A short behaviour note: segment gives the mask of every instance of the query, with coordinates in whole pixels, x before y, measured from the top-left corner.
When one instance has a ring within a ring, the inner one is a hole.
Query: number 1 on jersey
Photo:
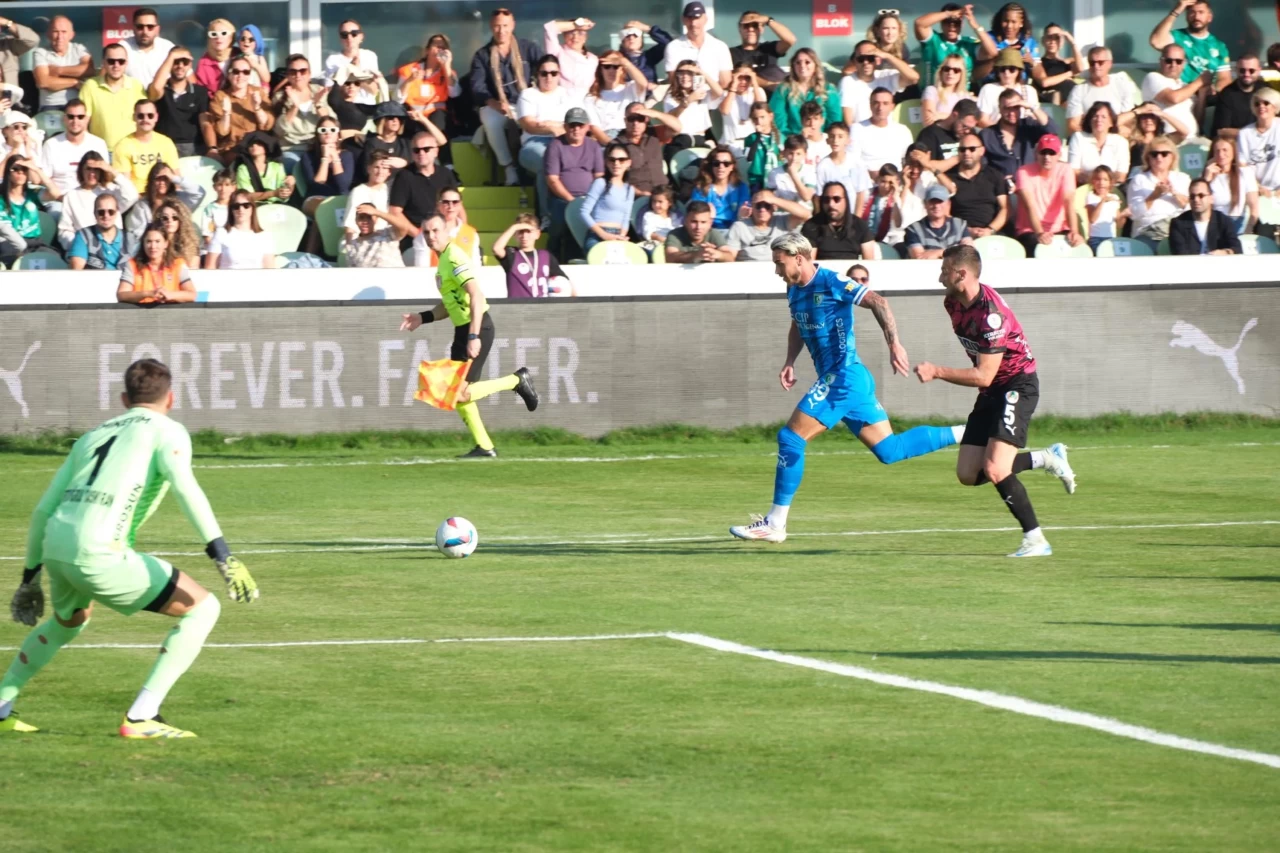
[[[97,458],[95,464],[85,486],[92,486],[113,444],[116,440],[117,436],[113,436],[94,450],[92,455]]]

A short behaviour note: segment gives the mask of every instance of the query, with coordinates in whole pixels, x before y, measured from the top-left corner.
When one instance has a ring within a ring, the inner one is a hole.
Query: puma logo
[[[29,417],[29,408],[23,397],[23,390],[21,380],[21,374],[25,368],[30,357],[41,348],[42,342],[36,341],[27,350],[17,370],[10,371],[0,368],[0,379],[7,387],[10,394],[21,410],[22,417],[25,419]]]
[[[1197,327],[1182,321],[1176,321],[1172,328],[1172,333],[1175,337],[1170,342],[1170,347],[1192,348],[1205,355],[1221,359],[1229,375],[1235,380],[1240,395],[1245,394],[1245,384],[1239,373],[1239,364],[1237,354],[1246,336],[1258,323],[1258,318],[1252,318],[1244,326],[1234,347],[1226,349],[1216,343]]]

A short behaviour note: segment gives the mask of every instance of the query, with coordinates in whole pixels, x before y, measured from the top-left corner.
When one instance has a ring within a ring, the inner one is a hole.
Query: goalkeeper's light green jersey
[[[222,536],[210,505],[191,470],[191,442],[186,427],[162,414],[137,406],[80,437],[34,511],[27,544],[26,566],[33,567],[48,560],[80,565],[102,558],[113,558],[132,548],[138,528],[155,512],[171,484],[185,514],[205,543]]]

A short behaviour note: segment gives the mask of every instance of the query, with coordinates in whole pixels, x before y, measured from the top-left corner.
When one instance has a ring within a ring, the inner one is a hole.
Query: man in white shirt
[[[39,111],[64,108],[69,99],[76,97],[81,80],[93,77],[96,73],[91,55],[84,45],[73,42],[75,32],[70,18],[60,15],[52,17],[46,34],[51,46],[36,48],[33,53],[34,78],[39,89]]]
[[[1185,86],[1180,82],[1187,60],[1185,49],[1176,44],[1171,44],[1162,49],[1159,70],[1151,72],[1144,78],[1141,91],[1143,102],[1157,102],[1166,113],[1173,115],[1186,125],[1188,137],[1198,136],[1198,123],[1193,112],[1197,94],[1209,81],[1209,72],[1202,73]],[[1172,132],[1171,125],[1165,121],[1164,133]]]
[[[907,148],[914,142],[910,127],[889,120],[894,107],[892,93],[886,88],[877,88],[870,96],[870,118],[861,122],[852,129],[854,140],[861,154],[861,163],[873,181],[885,162],[901,167]]]
[[[1273,198],[1280,195],[1280,123],[1277,119],[1277,112],[1280,108],[1280,93],[1268,87],[1259,87],[1251,101],[1251,107],[1257,121],[1241,129],[1237,138],[1238,158],[1241,163],[1253,166],[1260,196]]]
[[[102,156],[109,156],[110,150],[104,140],[88,132],[88,114],[84,104],[78,99],[72,99],[66,104],[63,116],[65,131],[49,138],[44,143],[41,155],[41,169],[58,187],[63,195],[78,187],[77,173],[80,162],[87,152],[96,151]]]
[[[350,66],[373,74],[375,79],[381,80],[383,76],[379,69],[378,58],[375,52],[362,48],[364,33],[358,22],[352,19],[347,19],[340,23],[339,28],[342,49],[340,53],[332,54],[325,60],[324,74],[327,86],[332,86],[341,70]],[[376,104],[377,98],[362,87],[356,98],[357,103]]]
[[[900,58],[879,49],[874,42],[865,39],[855,46],[851,59],[854,70],[842,78],[839,86],[844,122],[851,127],[870,118],[870,95],[876,88],[885,88],[895,94],[919,81],[919,73]],[[878,63],[883,59],[891,64],[893,68],[877,68]]]
[[[722,89],[730,85],[733,63],[728,45],[707,32],[707,14],[704,4],[695,0],[684,7],[681,17],[687,34],[668,43],[665,50],[664,63],[668,79],[672,78],[679,63],[685,60],[695,61],[706,75],[716,75]]]
[[[1112,55],[1108,48],[1096,45],[1088,53],[1089,70],[1084,82],[1075,86],[1072,90],[1066,106],[1068,133],[1081,131],[1083,116],[1096,101],[1108,101],[1117,115],[1121,133],[1127,137],[1135,125],[1133,110],[1141,96],[1130,78],[1124,73],[1111,77]]]
[[[128,54],[127,75],[141,82],[144,89],[148,88],[170,52],[175,46],[173,42],[160,36],[160,26],[157,13],[153,8],[144,7],[135,11],[132,18],[134,35],[120,42]]]

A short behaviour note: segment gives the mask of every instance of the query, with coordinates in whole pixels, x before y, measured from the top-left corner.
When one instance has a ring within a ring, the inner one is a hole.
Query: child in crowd
[[[797,202],[811,206],[817,184],[816,169],[807,163],[807,153],[810,147],[805,137],[798,135],[792,135],[786,139],[780,165],[771,171],[766,179],[766,187],[784,202]],[[774,224],[785,230],[790,229],[789,216],[785,206],[780,206],[774,217]]]
[[[641,233],[645,240],[654,243],[663,243],[670,231],[683,224],[683,217],[675,207],[675,191],[668,185],[656,190],[650,197],[649,208],[641,216]]]
[[[763,188],[768,173],[779,164],[781,149],[781,142],[774,120],[773,114],[766,101],[759,101],[752,106],[749,116],[756,130],[743,139],[744,155],[748,163],[747,180],[753,193]]]
[[[822,105],[814,101],[809,101],[801,106],[800,115],[803,129],[802,134],[807,144],[805,163],[810,169],[815,170],[818,164],[831,153],[831,148],[827,141],[823,128],[825,123],[825,115]]]
[[[215,174],[213,180],[213,188],[216,198],[200,212],[198,224],[201,241],[201,255],[205,254],[218,228],[226,224],[228,220],[228,205],[231,197],[237,188],[236,180],[230,169],[225,168]]]
[[[831,124],[827,132],[827,139],[831,153],[818,163],[814,187],[820,187],[834,181],[845,186],[848,198],[854,202],[853,212],[861,211],[867,199],[867,194],[874,186],[863,164],[860,151],[850,144],[850,129],[842,120]]]
[[[1095,251],[1104,240],[1116,238],[1130,214],[1128,207],[1123,207],[1119,195],[1113,190],[1115,182],[1112,170],[1106,166],[1097,166],[1091,176],[1091,191],[1086,198],[1089,228],[1088,246]]]
[[[538,217],[530,213],[521,213],[511,225],[495,241],[492,251],[506,273],[507,297],[514,299],[540,298],[561,293],[562,287],[567,286],[571,295],[576,295],[556,259],[548,250],[537,248],[537,242],[541,236]],[[518,247],[513,250],[508,248],[508,243],[514,238]]]

